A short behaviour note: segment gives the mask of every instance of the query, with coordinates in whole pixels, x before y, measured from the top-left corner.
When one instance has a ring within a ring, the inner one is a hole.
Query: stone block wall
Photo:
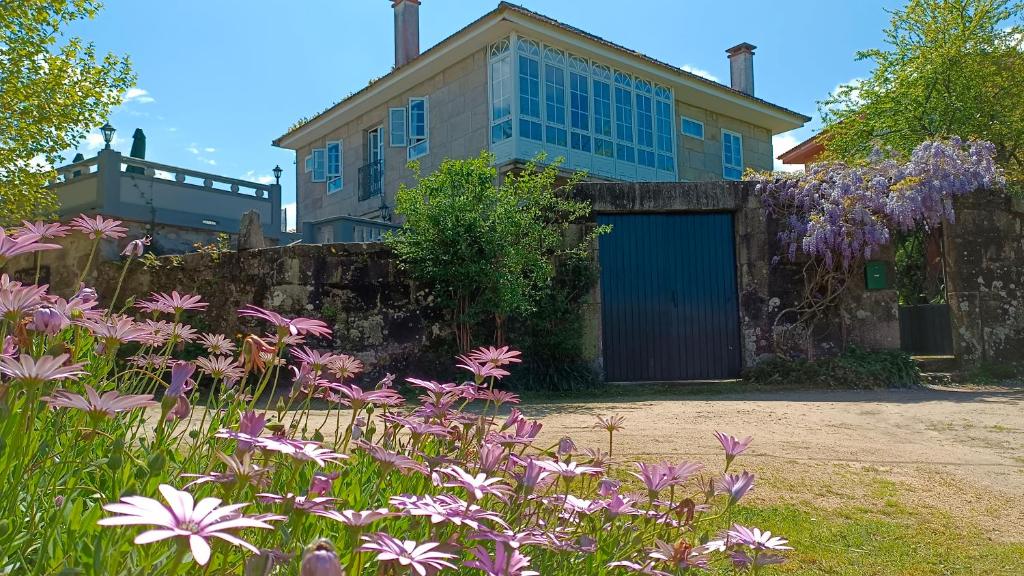
[[[1024,362],[1024,201],[998,191],[979,191],[960,198],[956,204],[956,221],[944,226],[944,249],[946,261],[946,288],[952,321],[954,352],[961,364]]]

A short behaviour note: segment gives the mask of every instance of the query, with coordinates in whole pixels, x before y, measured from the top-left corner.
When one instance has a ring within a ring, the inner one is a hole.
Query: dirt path
[[[950,513],[954,521],[967,517],[1000,540],[1024,541],[1018,527],[1024,524],[1024,389],[930,389],[909,391],[810,391],[748,394],[685,399],[656,399],[632,402],[542,403],[525,405],[524,413],[544,420],[541,445],[569,435],[581,446],[606,447],[607,433],[590,428],[598,415],[624,415],[626,428],[615,436],[616,457],[655,460],[701,459],[720,467],[721,450],[712,435],[716,429],[738,436],[753,435],[756,441],[738,463],[762,476],[758,498],[767,501],[781,499],[827,506],[864,505],[895,496],[906,505],[934,508]]]

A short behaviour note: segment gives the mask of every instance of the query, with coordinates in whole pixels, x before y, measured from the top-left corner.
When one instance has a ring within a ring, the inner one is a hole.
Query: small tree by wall
[[[418,184],[412,188],[402,187],[397,195],[396,212],[406,218],[403,230],[387,238],[403,266],[415,280],[429,286],[441,306],[448,311],[460,352],[466,352],[478,342],[504,344],[508,318],[529,316],[543,295],[553,289],[556,261],[587,253],[595,237],[603,231],[600,227],[574,242],[567,242],[568,227],[589,215],[590,205],[570,199],[566,192],[580,180],[577,174],[564,185],[558,185],[558,162],[541,168],[535,162],[509,175],[498,185],[493,156],[485,152],[473,159],[444,161],[435,173],[423,177],[417,170]],[[480,334],[484,326],[494,328],[493,336]]]
[[[996,149],[991,143],[982,141],[964,142],[958,138],[923,142],[905,159],[876,152],[868,163],[826,162],[810,165],[806,172],[793,174],[755,174],[756,190],[767,215],[782,223],[779,239],[785,251],[774,258],[803,262],[803,294],[796,304],[779,312],[773,325],[798,338],[780,334],[776,341],[776,352],[791,356],[804,351],[809,357],[815,324],[839,304],[854,275],[863,273],[863,263],[890,243],[895,233],[930,230],[955,219],[953,199],[978,189],[1000,187],[1005,183],[1002,171],[995,164]]]

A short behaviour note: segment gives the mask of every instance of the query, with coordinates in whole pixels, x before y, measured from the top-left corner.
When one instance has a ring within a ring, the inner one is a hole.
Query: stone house
[[[395,19],[395,67],[391,72],[275,140],[274,145],[296,151],[297,222],[306,230],[307,241],[326,242],[346,240],[334,236],[338,217],[391,221],[396,190],[415,181],[407,163],[417,159],[424,174],[435,170],[445,158],[468,158],[488,149],[495,156],[500,174],[545,153],[548,159],[564,158],[566,171],[586,170],[591,180],[613,182],[739,180],[745,168],[772,169],[772,135],[801,127],[810,118],[754,96],[753,46],[745,42],[727,50],[731,71],[731,86],[722,85],[516,5],[504,3],[420,55],[419,46],[419,0],[392,0]],[[355,239],[372,239],[381,232],[364,222]]]

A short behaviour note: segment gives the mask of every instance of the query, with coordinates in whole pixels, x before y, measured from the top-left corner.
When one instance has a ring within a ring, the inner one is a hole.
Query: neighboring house
[[[287,243],[295,236],[283,231],[284,216],[281,204],[281,188],[279,183],[267,184],[242,180],[154,162],[136,156],[143,156],[145,135],[138,129],[134,137],[133,157],[109,148],[109,136],[107,147],[90,159],[77,155],[73,163],[56,169],[57,177],[48,187],[58,198],[60,218],[67,219],[80,213],[99,214],[125,221],[134,234],[153,236],[153,250],[158,253],[181,253],[194,250],[194,243],[212,244],[220,233],[238,235],[242,214],[253,209],[259,214],[264,235],[269,244]]]
[[[805,165],[816,162],[824,153],[824,145],[820,133],[798,144],[778,157],[781,162],[786,165]]]
[[[323,229],[341,216],[390,221],[398,186],[415,182],[407,163],[418,159],[424,174],[434,171],[445,158],[466,158],[487,149],[495,155],[500,174],[545,153],[549,160],[563,156],[566,170],[585,170],[594,181],[659,181],[740,179],[745,168],[772,169],[772,135],[801,127],[810,118],[754,96],[753,45],[744,43],[727,50],[731,65],[731,86],[726,86],[656,60],[521,7],[505,3],[427,51],[419,54],[418,0],[394,0],[396,63],[393,71],[274,141],[274,145],[296,151],[297,222],[306,223],[307,240],[330,241]]]

